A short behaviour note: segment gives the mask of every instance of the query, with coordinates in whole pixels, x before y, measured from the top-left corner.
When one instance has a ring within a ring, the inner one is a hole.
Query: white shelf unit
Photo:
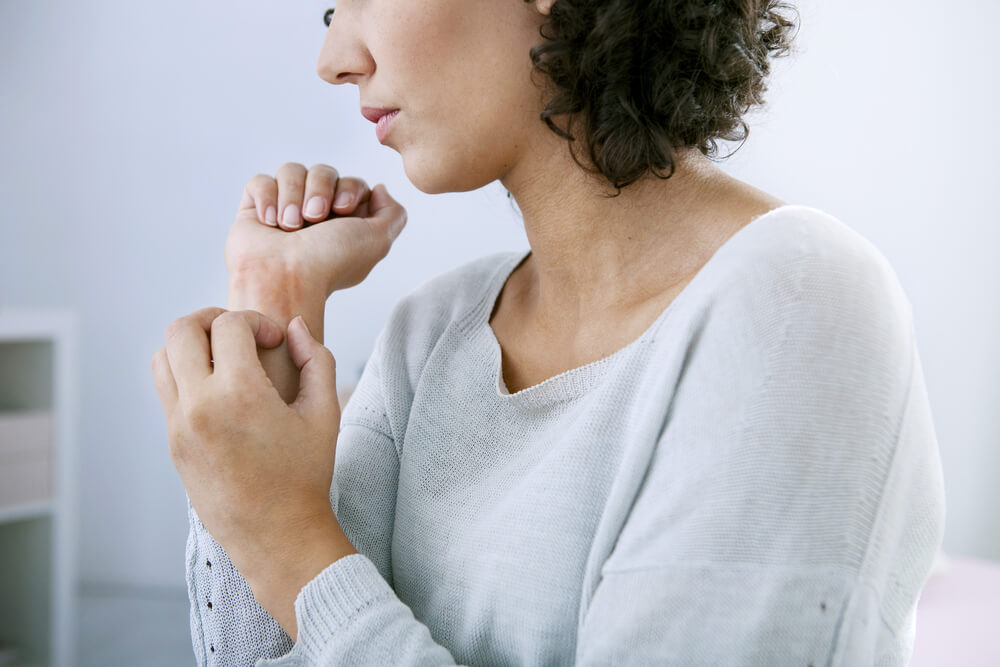
[[[0,655],[17,655],[16,665],[68,667],[75,661],[75,489],[76,451],[77,323],[73,311],[0,307]]]

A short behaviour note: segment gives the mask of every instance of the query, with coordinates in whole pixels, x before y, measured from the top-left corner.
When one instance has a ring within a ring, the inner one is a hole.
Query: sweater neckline
[[[487,281],[481,297],[462,320],[459,327],[488,353],[483,360],[487,372],[491,374],[497,398],[515,407],[540,409],[571,401],[587,393],[618,360],[637,349],[654,343],[656,333],[670,314],[678,308],[704,279],[721,256],[727,253],[764,220],[773,217],[776,213],[803,207],[786,204],[773,209],[755,218],[734,233],[713,253],[681,291],[637,338],[607,356],[549,377],[541,382],[513,393],[507,391],[502,374],[502,350],[489,321],[502,291],[513,272],[531,253],[530,249],[512,253],[498,265]]]

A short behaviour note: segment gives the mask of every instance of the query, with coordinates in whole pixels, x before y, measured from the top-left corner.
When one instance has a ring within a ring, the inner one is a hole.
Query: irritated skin
[[[290,273],[279,276],[247,269],[230,276],[226,310],[255,310],[267,316],[283,329],[298,315],[302,315],[314,338],[320,342],[324,340],[324,320],[326,295],[305,283],[300,276]],[[261,363],[272,383],[286,403],[290,403],[295,399],[299,386],[299,373],[288,352],[286,339],[277,347],[269,349],[259,348]]]
[[[297,640],[297,623],[294,610],[294,602],[300,590],[312,579],[330,564],[356,551],[342,530],[330,505],[305,514],[307,518],[293,527],[277,544],[266,544],[264,540],[231,548],[231,558],[252,589],[257,600],[293,639]],[[295,316],[302,315],[314,338],[322,343],[326,295],[323,290],[316,291],[294,274],[279,276],[251,270],[236,271],[230,276],[227,310],[257,310],[286,330]],[[257,348],[261,363],[268,377],[286,403],[292,403],[300,386],[300,373],[289,353],[287,335],[280,345],[271,349]]]

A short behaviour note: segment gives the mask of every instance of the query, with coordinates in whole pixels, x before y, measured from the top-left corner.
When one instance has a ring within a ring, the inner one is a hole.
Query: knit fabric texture
[[[916,629],[916,605],[944,531],[944,495],[940,460],[907,298],[886,259],[872,244],[838,220],[809,207],[784,206],[757,218],[729,239],[649,328],[629,345],[608,356],[511,395],[502,380],[500,347],[488,322],[497,297],[524,253],[492,255],[436,279],[396,305],[342,418],[330,503],[358,553],[332,563],[301,590],[295,601],[298,635],[295,644],[255,599],[246,582],[191,509],[186,564],[193,646],[198,665],[241,666],[424,665],[688,665],[903,666],[909,659]]]

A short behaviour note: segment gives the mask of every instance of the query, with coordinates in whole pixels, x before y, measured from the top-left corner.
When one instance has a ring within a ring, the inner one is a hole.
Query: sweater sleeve
[[[582,665],[613,664],[901,666],[909,660],[915,629],[917,601],[943,534],[944,502],[939,456],[907,301],[887,265],[864,258],[839,257],[834,263],[820,253],[780,270],[774,283],[736,300],[730,313],[722,303],[707,313],[691,343],[668,419],[631,507],[581,616],[576,662]]]
[[[253,665],[258,658],[281,656],[292,648],[292,640],[267,611],[256,602],[250,587],[223,549],[207,530],[188,499],[189,533],[186,550],[186,576],[190,606],[190,624],[193,648],[197,664],[226,666]]]

